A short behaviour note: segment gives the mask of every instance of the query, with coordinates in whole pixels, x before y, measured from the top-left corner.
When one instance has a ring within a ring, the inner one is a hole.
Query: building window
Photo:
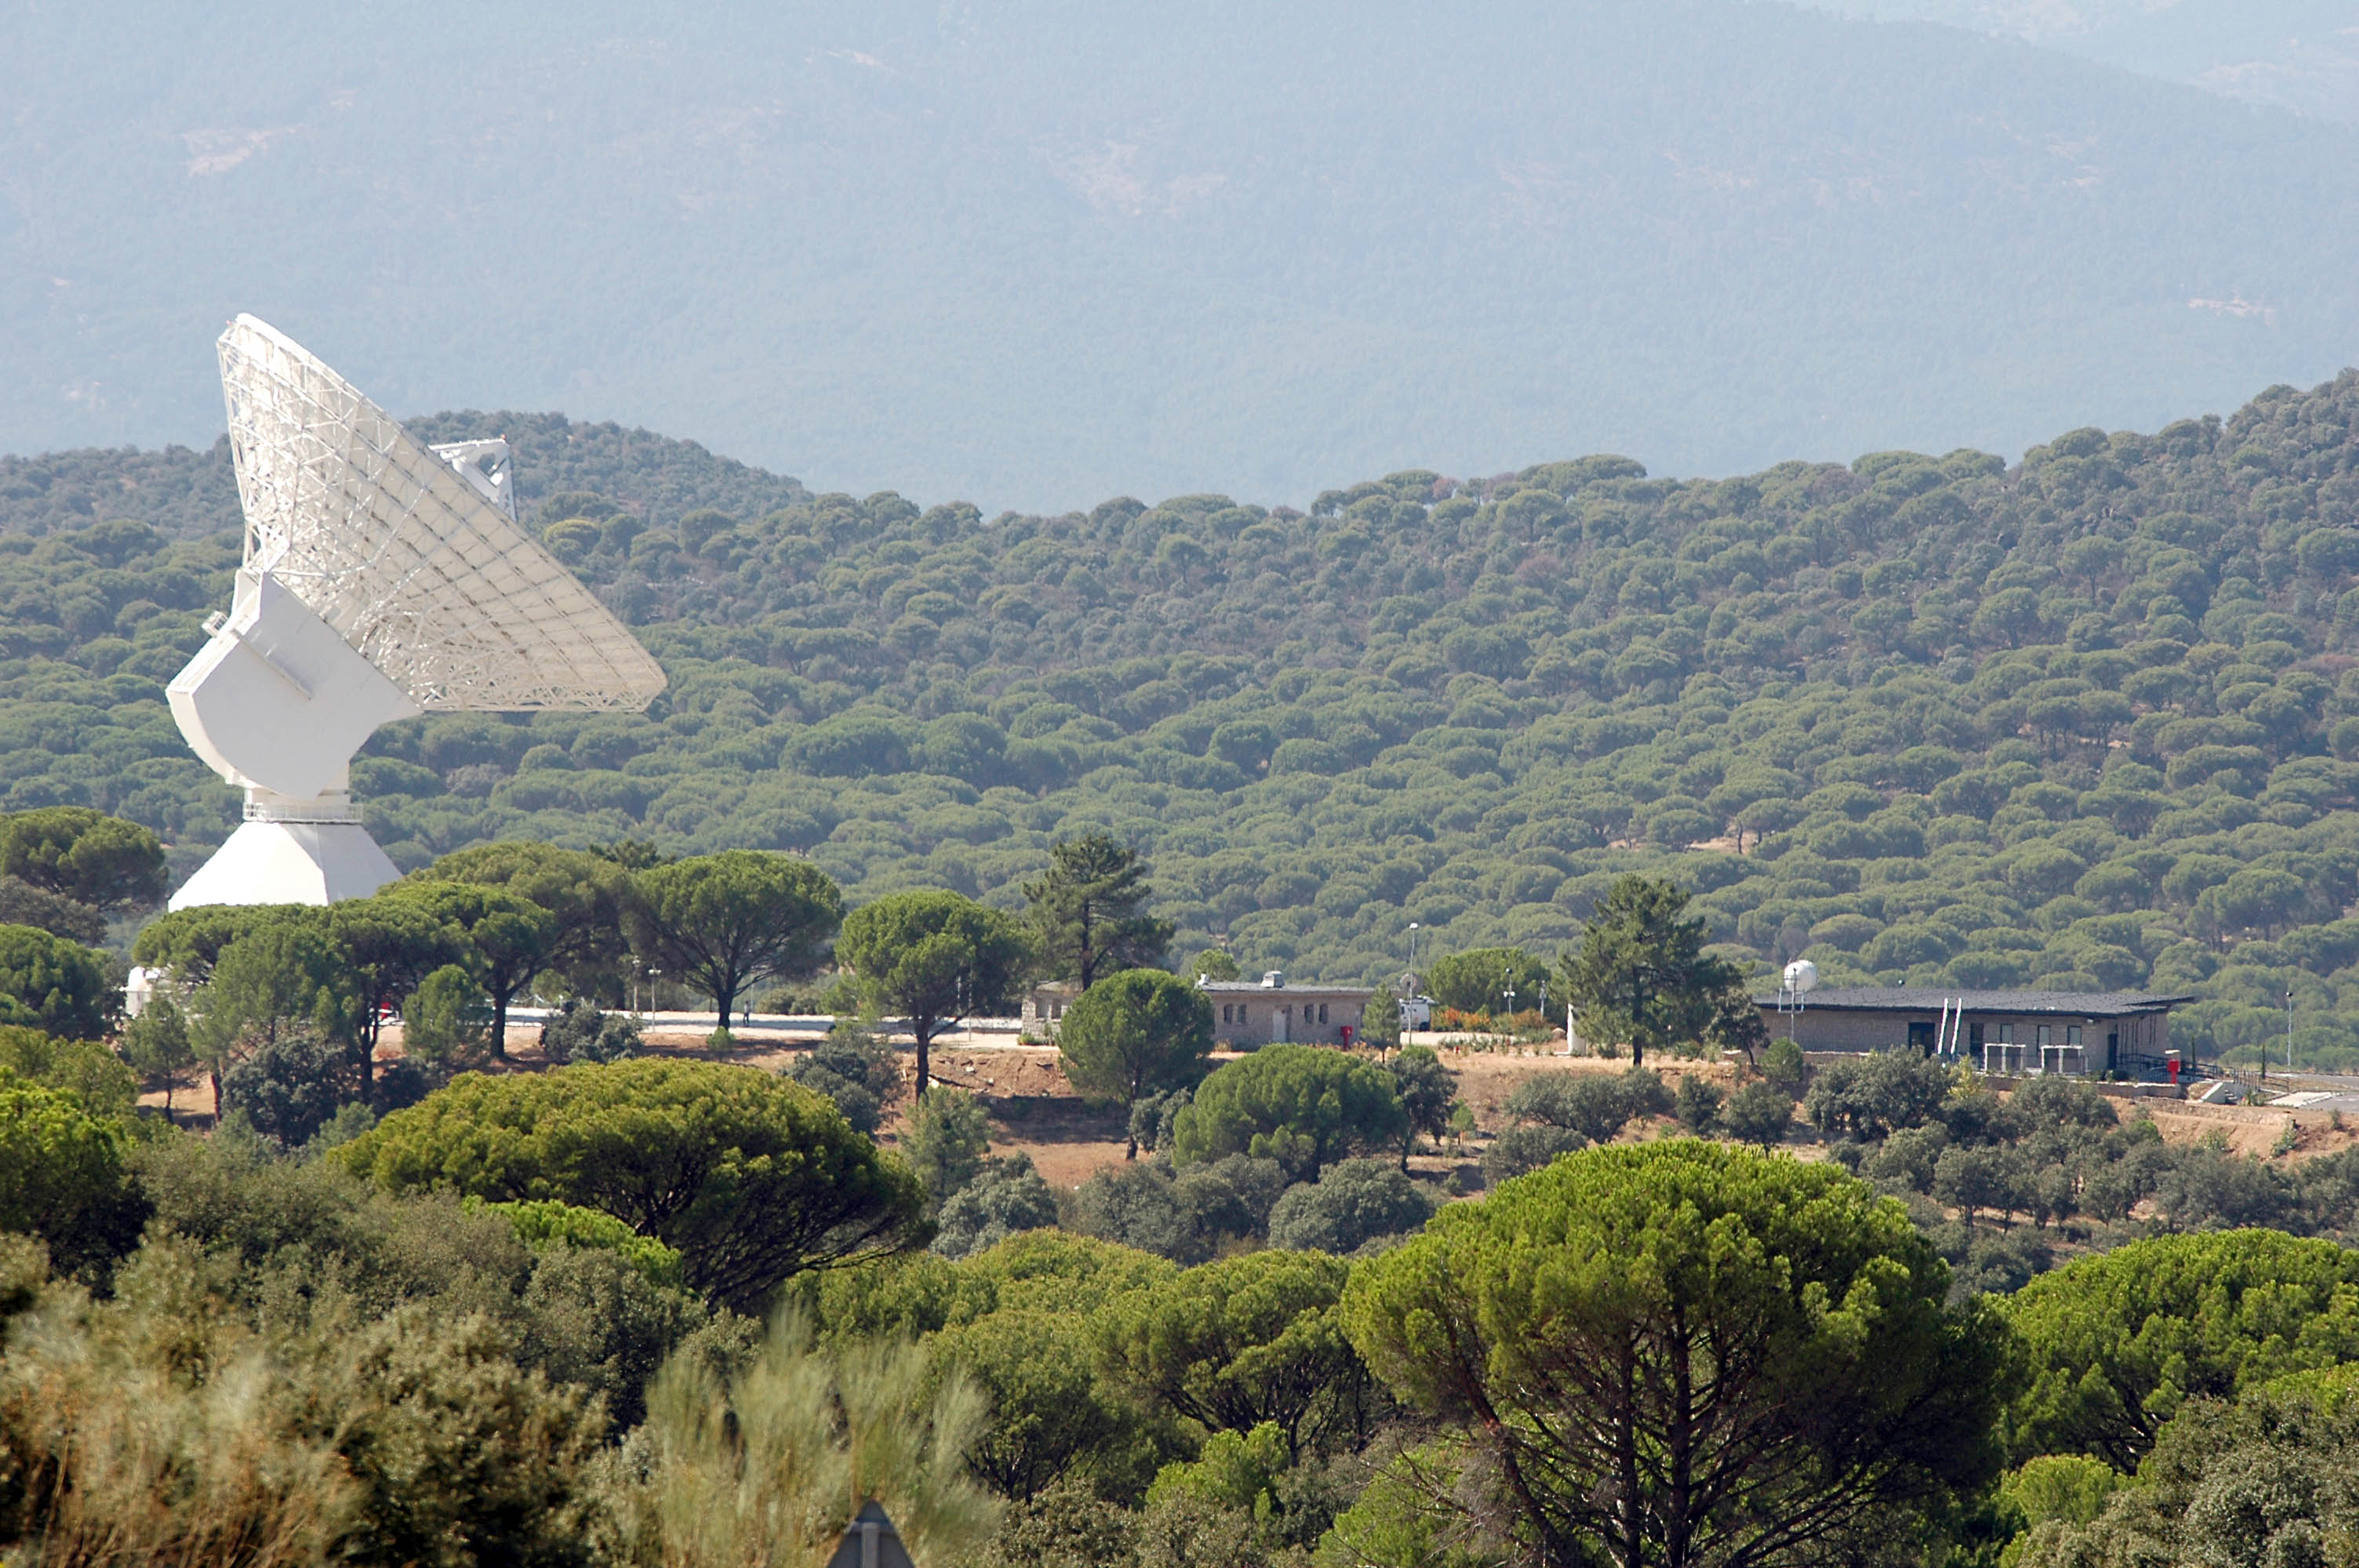
[[[1318,1010],[1318,1022],[1322,1025],[1328,1023],[1328,1004],[1321,1003]]]
[[[1221,1011],[1221,1021],[1223,1025],[1230,1023],[1232,1020],[1232,1004],[1223,1004]]]
[[[2001,1023],[1998,1027],[1998,1042],[2003,1044],[2010,1044],[2014,1043],[2013,1023]]]
[[[2050,1026],[2039,1024],[2037,1028],[2037,1044],[2043,1049],[2051,1044],[2051,1033]]]
[[[2065,1044],[2070,1047],[2080,1047],[2083,1044],[2082,1026],[2066,1026],[2066,1035]]]
[[[1970,1022],[1968,1026],[1970,1047],[1978,1053],[1985,1043],[1985,1024],[1980,1021]]]

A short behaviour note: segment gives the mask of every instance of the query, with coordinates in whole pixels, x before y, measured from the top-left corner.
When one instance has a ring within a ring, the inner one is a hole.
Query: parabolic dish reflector
[[[429,451],[331,368],[267,324],[241,314],[218,341],[235,476],[246,521],[245,567],[272,576],[425,710],[642,709],[666,687],[665,674],[625,626],[455,466]]]

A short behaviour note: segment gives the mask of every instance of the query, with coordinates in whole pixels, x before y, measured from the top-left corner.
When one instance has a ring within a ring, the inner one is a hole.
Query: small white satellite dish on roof
[[[1819,981],[1819,972],[1815,963],[1806,959],[1796,959],[1787,965],[1782,973],[1783,988],[1798,995],[1809,993]]]
[[[263,322],[242,314],[219,339],[232,452],[247,532],[230,611],[166,690],[177,723],[201,758],[247,795],[244,825],[169,902],[172,909],[215,903],[324,903],[372,893],[398,872],[366,831],[346,792],[350,759],[380,724],[430,710],[643,709],[667,684],[661,669],[622,623],[517,524],[510,454],[504,440],[474,440],[428,449],[321,362]]]

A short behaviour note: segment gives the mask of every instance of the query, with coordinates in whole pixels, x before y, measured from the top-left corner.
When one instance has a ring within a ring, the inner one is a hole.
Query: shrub
[[[27,1026],[66,1038],[95,1040],[104,1035],[117,997],[93,951],[31,925],[0,925],[0,1023]]]
[[[621,1468],[612,1494],[622,1561],[721,1564],[821,1562],[844,1530],[849,1499],[874,1498],[883,1505],[913,1558],[923,1563],[967,1562],[991,1540],[998,1512],[994,1501],[965,1473],[965,1459],[990,1430],[985,1401],[965,1376],[932,1374],[921,1346],[899,1342],[821,1348],[799,1317],[781,1315],[751,1365],[728,1375],[690,1353],[674,1354],[649,1389],[642,1464]]]
[[[920,1094],[913,1105],[900,1145],[936,1207],[979,1175],[988,1145],[988,1126],[979,1098],[962,1090],[936,1087]]]
[[[1422,1227],[1439,1206],[1430,1192],[1385,1161],[1362,1159],[1343,1161],[1328,1169],[1316,1183],[1294,1186],[1277,1200],[1270,1214],[1269,1237],[1273,1248],[1348,1254],[1374,1241],[1409,1233]]]
[[[1263,1238],[1267,1230],[1271,1211],[1288,1186],[1282,1167],[1274,1160],[1234,1154],[1189,1168],[1180,1174],[1175,1185],[1197,1257],[1211,1258],[1228,1241]]]
[[[1182,1087],[1165,1093],[1145,1096],[1131,1106],[1128,1119],[1129,1136],[1136,1146],[1151,1153],[1169,1153],[1173,1143],[1176,1117],[1192,1099],[1192,1088]]]
[[[1721,1123],[1731,1136],[1740,1141],[1767,1147],[1782,1141],[1792,1121],[1795,1102],[1781,1087],[1769,1081],[1757,1081],[1739,1087],[1722,1108]]]
[[[1083,1235],[1184,1262],[1198,1260],[1195,1231],[1169,1170],[1156,1162],[1127,1162],[1118,1167],[1101,1170],[1082,1183],[1074,1195],[1074,1224]]]
[[[545,1059],[558,1066],[579,1061],[605,1064],[640,1054],[645,1045],[637,1021],[625,1013],[604,1013],[587,999],[577,996],[569,999],[543,1022],[538,1040]]]
[[[1059,1217],[1055,1195],[1027,1154],[1019,1153],[1005,1159],[988,1161],[977,1177],[951,1195],[940,1207],[933,1250],[954,1260],[980,1252],[1017,1233],[1055,1226]]]
[[[1388,1064],[1409,1125],[1409,1133],[1424,1132],[1437,1143],[1449,1130],[1451,1112],[1456,1102],[1457,1076],[1447,1069],[1430,1046],[1408,1046],[1399,1051]],[[1408,1139],[1403,1139],[1403,1163],[1408,1153]]]
[[[1559,1155],[1590,1147],[1590,1141],[1579,1131],[1543,1124],[1537,1126],[1518,1126],[1506,1129],[1484,1152],[1481,1162],[1483,1178],[1492,1186],[1551,1163]]]
[[[391,1192],[440,1188],[496,1201],[549,1198],[609,1213],[679,1251],[688,1284],[738,1310],[760,1310],[779,1282],[804,1271],[905,1246],[923,1215],[924,1189],[908,1166],[853,1130],[823,1098],[757,1069],[713,1063],[641,1058],[606,1065],[577,1065],[533,1076],[464,1076],[417,1106],[397,1113],[333,1157]]]
[[[228,1066],[221,1076],[225,1115],[236,1118],[281,1150],[299,1149],[324,1128],[351,1096],[350,1061],[342,1048],[309,1027],[287,1028]]]
[[[27,1082],[0,1066],[0,1230],[38,1236],[47,1242],[57,1266],[71,1271],[94,1265],[127,1250],[136,1238],[146,1208],[126,1179],[125,1165],[127,1138],[121,1122],[91,1115],[72,1093]]]
[[[883,1108],[897,1098],[901,1087],[898,1061],[893,1051],[852,1020],[839,1021],[821,1043],[786,1069],[788,1077],[829,1097],[856,1129],[873,1135],[882,1121]]]
[[[1332,1049],[1281,1044],[1222,1067],[1207,1077],[1175,1121],[1174,1152],[1183,1166],[1239,1152],[1275,1159],[1295,1178],[1306,1178],[1350,1153],[1396,1146],[1407,1130],[1408,1118],[1389,1073],[1374,1064]]]
[[[1723,1096],[1716,1087],[1691,1074],[1680,1077],[1674,1098],[1673,1114],[1682,1126],[1697,1136],[1708,1136],[1717,1126]]]
[[[1950,1068],[1912,1050],[1888,1050],[1835,1062],[1818,1069],[1803,1099],[1803,1113],[1828,1139],[1877,1140],[1901,1129],[1920,1126],[1938,1118],[1953,1085]]]
[[[1575,1131],[1593,1142],[1609,1142],[1632,1119],[1666,1113],[1673,1108],[1672,1096],[1654,1072],[1639,1065],[1613,1076],[1564,1072],[1544,1074],[1524,1080],[1511,1094],[1505,1107],[1509,1114],[1522,1120]]]

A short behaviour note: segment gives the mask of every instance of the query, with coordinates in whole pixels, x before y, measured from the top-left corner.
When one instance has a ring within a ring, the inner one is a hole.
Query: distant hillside
[[[495,435],[506,436],[544,508],[571,492],[595,492],[648,522],[667,526],[698,508],[721,507],[756,516],[809,497],[799,481],[714,456],[695,443],[669,439],[642,430],[571,421],[559,415],[464,411],[410,419],[406,427],[422,441],[438,442]],[[198,539],[238,528],[241,516],[225,436],[201,453],[176,446],[160,451],[84,449],[23,458],[0,456],[0,534],[37,538],[98,521],[131,517],[168,538]]]
[[[211,441],[222,420],[211,341],[239,309],[270,319],[393,409],[528,406],[678,431],[826,489],[965,496],[986,509],[1061,510],[1112,492],[1224,490],[1300,505],[1332,478],[1418,463],[1469,478],[1578,450],[1638,451],[1658,472],[1721,474],[1884,448],[1972,445],[2007,455],[2076,423],[2146,428],[2359,362],[2359,135],[2006,39],[1736,0],[1646,5],[1525,0],[1451,8],[1322,0],[1288,5],[1084,6],[1071,1],[579,5],[551,16],[495,7],[462,28],[415,8],[314,8],[283,27],[225,8],[93,0],[0,9],[0,451]]]
[[[2044,0],[1820,0],[1837,13],[1931,21],[2000,34],[2166,80],[2188,82],[2233,98],[2349,123],[2359,122],[2359,16],[2347,0],[2077,0],[2068,5]]]
[[[1200,494],[1045,517],[802,491],[683,444],[506,415],[422,421],[438,435],[506,427],[524,450],[523,496],[551,547],[638,625],[675,683],[647,716],[441,716],[383,731],[353,774],[374,830],[405,866],[499,835],[587,843],[643,833],[672,851],[745,845],[807,850],[859,900],[908,885],[949,885],[1010,905],[1056,836],[1103,825],[1144,848],[1184,949],[1220,937],[1252,966],[1340,979],[1397,974],[1418,922],[1422,955],[1504,941],[1553,951],[1618,871],[1644,867],[1687,881],[1727,950],[1767,966],[1806,952],[1836,981],[2184,988],[2207,999],[2182,1015],[2187,1043],[2205,1052],[2280,1040],[2288,988],[2307,1058],[2359,1062],[2359,373],[2305,393],[2273,387],[2227,420],[2183,420],[2151,435],[2072,430],[2009,466],[1988,453],[1873,454],[1846,467],[1797,461],[1723,482],[1654,481],[1630,459],[1592,456],[1471,487],[1418,470],[1324,492],[1309,514]],[[0,546],[0,807],[84,800],[158,825],[185,872],[229,829],[236,803],[185,751],[159,698],[235,563],[234,529],[172,542],[141,522],[107,522]],[[80,455],[74,483],[113,496],[160,460]],[[786,502],[759,515],[700,505],[723,486]]]

